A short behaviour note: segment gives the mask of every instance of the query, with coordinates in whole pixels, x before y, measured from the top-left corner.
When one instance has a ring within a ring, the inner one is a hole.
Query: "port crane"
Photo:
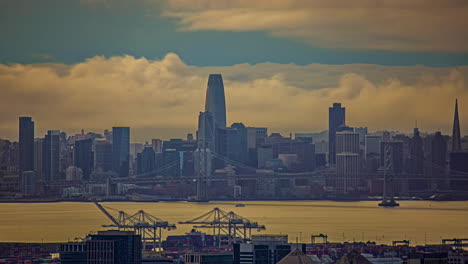
[[[103,206],[96,201],[92,201],[96,206],[113,223],[109,225],[101,225],[104,227],[109,227],[118,228],[118,230],[133,231],[138,235],[140,235],[144,246],[145,251],[149,242],[152,246],[151,250],[162,249],[161,243],[162,239],[162,229],[172,230],[176,228],[176,226],[160,219],[140,209],[136,214],[131,214],[108,207]],[[118,216],[114,217],[109,211],[109,210],[118,212]]]
[[[178,224],[192,224],[194,228],[205,228],[213,230],[213,235],[217,235],[219,238],[224,235],[228,236],[229,241],[227,242],[230,244],[237,242],[239,239],[245,242],[251,240],[251,234],[252,230],[261,231],[266,229],[265,226],[241,216],[231,211],[229,212],[224,211],[218,208],[214,208],[214,209],[200,216],[195,218],[188,221],[182,221]]]

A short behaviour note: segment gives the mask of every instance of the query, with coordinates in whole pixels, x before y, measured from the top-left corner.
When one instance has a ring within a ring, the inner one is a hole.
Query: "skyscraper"
[[[24,171],[34,171],[34,123],[31,117],[19,117],[19,147],[20,173]]]
[[[226,128],[226,111],[225,98],[224,87],[222,78],[221,74],[210,74],[209,77],[205,105],[205,112],[212,112],[213,116],[214,123],[216,128]]]
[[[447,155],[447,144],[444,138],[440,132],[436,132],[431,142],[431,154],[430,152],[431,162],[432,166],[430,168],[431,182],[431,186],[435,186],[440,187],[442,182],[446,177]]]
[[[414,133],[413,138],[410,139],[410,150],[409,148],[410,156],[410,173],[413,174],[423,174],[424,170],[424,160],[423,141],[420,135],[418,128],[414,128]]]
[[[335,103],[332,105],[334,106],[329,108],[329,163],[331,164],[335,164],[336,162],[336,150],[335,135],[338,130],[339,127],[345,125],[345,108],[342,108],[340,103]]]
[[[98,140],[95,145],[95,160],[94,158],[95,170],[98,172],[104,172],[111,171],[112,169],[112,145],[110,142],[106,141]]]
[[[335,133],[336,166],[336,171],[338,179],[336,183],[337,190],[346,193],[350,190],[355,190],[359,186],[359,182],[358,178],[360,170],[360,161],[359,157],[360,145],[360,134],[356,132],[346,131]]]
[[[43,142],[43,172],[44,172],[43,176],[46,181],[54,181],[60,179],[60,130],[49,130]]]
[[[130,127],[112,127],[112,157],[113,171],[119,175],[119,177],[127,177],[129,173],[129,168],[130,146]]]
[[[155,170],[156,166],[156,163],[155,152],[152,146],[153,145],[146,144],[142,152],[137,154],[137,174],[140,174],[148,172]]]
[[[454,120],[453,124],[452,141],[452,150],[453,152],[457,151],[461,151],[461,147],[460,130],[459,120],[458,109],[458,102],[456,99],[455,105]]]
[[[92,139],[87,139],[83,140],[80,140],[75,142],[74,153],[74,166],[81,169],[83,173],[83,178],[87,180],[92,172],[94,160],[92,149],[93,141]]]

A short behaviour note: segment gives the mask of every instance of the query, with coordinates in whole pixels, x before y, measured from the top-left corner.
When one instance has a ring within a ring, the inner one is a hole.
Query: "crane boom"
[[[93,200],[93,203],[108,217],[113,223],[114,224],[118,227],[120,227],[121,226],[119,222],[107,211],[104,207],[97,202],[98,201]]]

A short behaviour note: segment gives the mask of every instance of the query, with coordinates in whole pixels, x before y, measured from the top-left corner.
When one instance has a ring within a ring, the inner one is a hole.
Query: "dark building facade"
[[[451,151],[461,151],[461,141],[460,128],[458,110],[458,102],[456,99],[455,105],[454,120],[453,124],[452,139],[452,147]]]
[[[104,263],[109,264],[140,264],[142,259],[141,255],[142,247],[141,236],[137,235],[130,231],[120,231],[113,230],[109,231],[100,231],[95,235],[88,235],[86,242],[76,243],[65,243],[60,246],[60,253],[61,263],[78,264],[100,264]]]
[[[431,145],[431,162],[432,166],[429,169],[430,174],[430,178],[432,185],[436,185],[439,189],[442,187],[443,181],[446,177],[447,151],[447,143],[443,136],[442,136],[441,132],[436,132],[432,140]]]
[[[112,169],[112,145],[110,142],[106,141],[97,141],[95,145],[95,170],[99,172],[104,172],[111,171]]]
[[[119,177],[127,177],[129,173],[130,144],[130,127],[113,127],[112,134],[112,163],[113,171],[119,175]]]
[[[80,140],[75,142],[74,151],[74,166],[79,168],[82,170],[83,174],[83,179],[88,180],[93,170],[94,162],[94,157],[92,149],[93,143],[93,139],[86,139],[84,140]]]
[[[140,174],[149,172],[155,170],[156,166],[156,160],[155,153],[152,147],[153,146],[146,144],[142,152],[137,154],[137,173]]]
[[[50,130],[44,139],[43,144],[43,176],[46,181],[60,180],[60,131],[56,130]]]
[[[417,174],[422,175],[424,172],[424,160],[423,141],[420,135],[418,128],[415,128],[414,131],[413,138],[410,139],[409,146],[409,170],[410,174]]]
[[[341,107],[341,103],[334,103],[332,107],[329,108],[329,139],[328,137],[329,145],[329,163],[331,164],[335,164],[336,162],[336,143],[335,141],[336,133],[341,126],[345,126],[345,108]]]
[[[34,123],[31,117],[20,117],[19,120],[19,159],[20,163],[19,165],[20,173],[24,171],[34,171]]]

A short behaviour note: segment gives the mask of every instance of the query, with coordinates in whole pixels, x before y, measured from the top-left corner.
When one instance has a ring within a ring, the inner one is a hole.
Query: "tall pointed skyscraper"
[[[209,77],[205,105],[205,112],[210,112],[213,114],[213,118],[216,128],[226,128],[226,111],[225,98],[224,87],[222,78],[221,74],[210,74]]]
[[[452,140],[452,151],[461,151],[461,147],[460,128],[459,122],[458,107],[458,102],[456,99],[455,106],[454,121],[453,125]]]

